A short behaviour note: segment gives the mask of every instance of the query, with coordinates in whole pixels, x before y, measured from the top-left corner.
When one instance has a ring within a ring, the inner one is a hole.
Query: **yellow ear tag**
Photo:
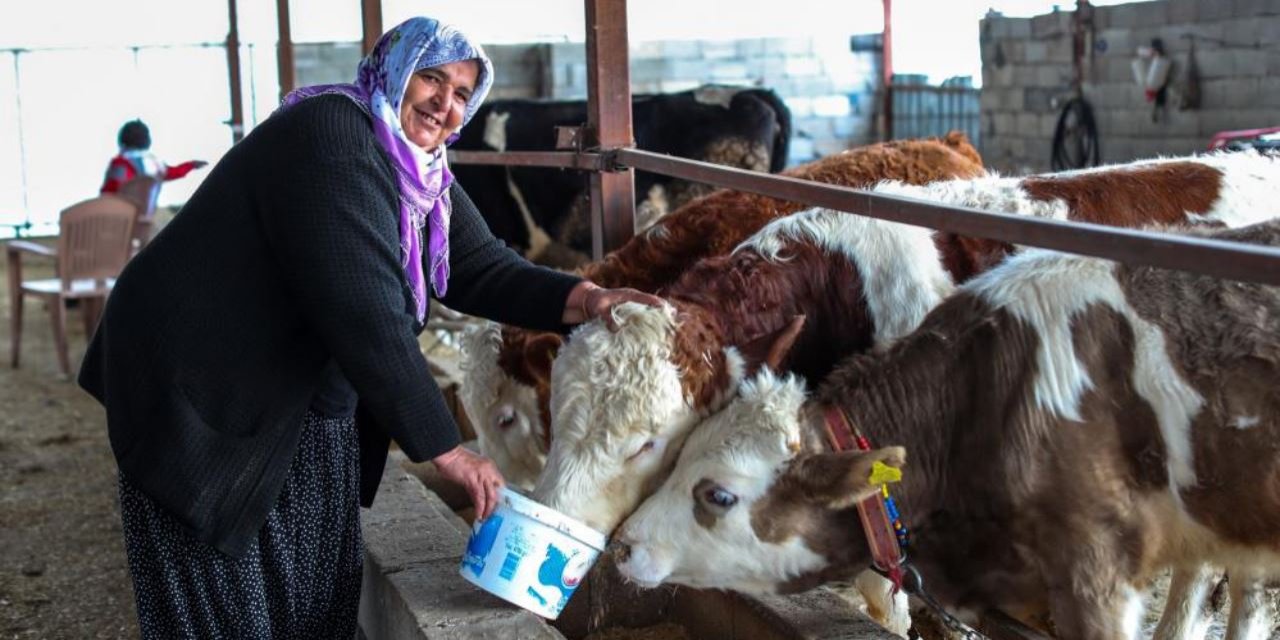
[[[889,466],[879,461],[874,461],[869,478],[869,483],[873,485],[878,485],[899,482],[902,477],[902,473],[900,469]]]

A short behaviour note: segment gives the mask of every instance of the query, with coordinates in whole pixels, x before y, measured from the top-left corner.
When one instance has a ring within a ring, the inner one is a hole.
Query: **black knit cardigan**
[[[267,120],[226,154],[176,217],[123,271],[80,368],[79,383],[106,407],[110,442],[121,472],[201,540],[236,558],[246,553],[280,491],[298,442],[301,420],[329,362],[336,362],[357,393],[363,504],[371,504],[391,438],[415,461],[427,460],[458,445],[458,429],[420,351],[412,298],[400,261],[398,195],[391,161],[375,140],[367,114],[343,96],[313,97]],[[492,236],[467,195],[456,185],[452,188],[451,271],[445,305],[466,313],[536,329],[559,330],[566,297],[579,279],[529,264]]]

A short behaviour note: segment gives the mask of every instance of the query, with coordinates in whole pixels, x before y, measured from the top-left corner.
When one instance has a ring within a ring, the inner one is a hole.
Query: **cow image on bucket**
[[[607,543],[607,536],[577,521],[504,487],[500,493],[499,506],[488,519],[475,523],[461,562],[460,573],[467,580],[498,597],[549,619],[556,619]]]

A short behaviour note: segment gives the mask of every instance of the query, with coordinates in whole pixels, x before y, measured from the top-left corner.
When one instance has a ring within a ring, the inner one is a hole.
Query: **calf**
[[[530,489],[544,464],[549,438],[548,404],[551,364],[561,344],[562,336],[487,323],[464,336],[462,403],[476,429],[482,450],[495,460],[510,483]],[[801,210],[799,204],[760,195],[721,190],[682,207],[598,262],[583,267],[580,274],[605,287],[626,286],[652,292],[671,282],[700,258],[725,254],[770,221]],[[906,140],[865,146],[790,169],[783,175],[829,184],[865,188],[888,179],[920,184],[950,178],[971,178],[984,174],[980,157],[962,133],[955,132],[942,139]]]
[[[996,606],[1015,615],[1048,609],[1059,637],[1089,640],[1134,637],[1139,612],[1137,595],[1159,568],[1201,563],[1248,564],[1272,572],[1280,560],[1280,289],[1043,251],[1029,251],[974,280],[929,315],[919,329],[883,353],[856,355],[844,362],[808,400],[803,383],[766,372],[744,384],[738,398],[694,432],[665,484],[621,527],[622,575],[647,586],[665,582],[765,593],[798,591],[863,570],[871,560],[854,503],[881,490],[868,477],[874,463],[909,466],[891,490],[910,535],[908,557],[938,601],[968,613]],[[824,415],[839,408],[877,450],[826,452]],[[1206,234],[1217,239],[1280,246],[1280,221]]]

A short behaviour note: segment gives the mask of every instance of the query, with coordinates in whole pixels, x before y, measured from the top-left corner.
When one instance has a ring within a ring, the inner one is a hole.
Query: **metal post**
[[[883,102],[882,112],[883,116],[882,136],[884,140],[891,140],[894,136],[893,91],[892,37],[891,18],[892,0],[883,0],[882,72]]]
[[[289,13],[289,0],[277,0],[278,30],[278,43],[277,47],[279,86],[280,84],[280,100],[283,101],[284,97],[296,87],[293,43],[291,37],[291,31]]]
[[[633,138],[628,53],[626,0],[585,0],[588,97],[588,144],[605,150],[633,145]],[[592,239],[593,258],[600,259],[606,253],[619,247],[634,235],[634,175],[632,169],[614,172],[596,172],[591,175]]]
[[[229,29],[225,43],[229,76],[230,102],[230,118],[228,122],[234,143],[239,142],[244,136],[244,122],[242,98],[240,60],[239,51],[237,5],[235,0],[228,0],[228,7]]]
[[[377,40],[383,32],[382,11],[381,0],[361,0],[363,36],[362,45],[362,54],[367,56],[372,50]]]

